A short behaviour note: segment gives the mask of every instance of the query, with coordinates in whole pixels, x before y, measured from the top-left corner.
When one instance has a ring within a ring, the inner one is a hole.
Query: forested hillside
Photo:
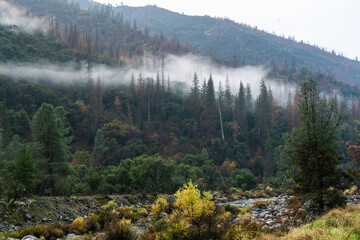
[[[117,6],[116,12],[121,13],[126,20],[135,21],[140,29],[147,27],[153,33],[159,34],[163,33],[165,36],[172,37],[176,36],[182,43],[189,43],[201,52],[210,54],[218,58],[227,60],[228,64],[237,65],[249,65],[265,64],[269,66],[274,65],[284,65],[311,68],[315,71],[319,70],[323,70],[334,75],[337,79],[356,86],[360,86],[360,62],[348,59],[333,53],[325,51],[319,47],[277,36],[268,33],[249,26],[245,24],[240,24],[228,19],[214,18],[207,16],[189,16],[173,12],[154,6],[137,7]]]
[[[59,159],[51,159],[64,167],[68,162],[71,170],[60,167],[57,173],[43,176],[50,181],[31,190],[41,194],[64,194],[97,192],[108,193],[139,191],[172,192],[190,179],[204,189],[227,189],[232,186],[250,190],[259,182],[278,188],[291,185],[291,179],[286,172],[287,166],[280,154],[280,147],[283,143],[282,134],[288,132],[299,125],[297,106],[298,91],[289,92],[287,106],[281,106],[266,83],[271,78],[298,86],[309,78],[315,79],[324,93],[323,99],[335,97],[334,90],[342,94],[336,104],[343,110],[346,123],[342,129],[342,141],[356,140],[356,134],[350,129],[358,129],[358,124],[352,120],[359,118],[358,90],[337,81],[332,76],[320,71],[316,72],[286,64],[273,65],[266,78],[254,90],[247,84],[239,82],[238,89],[231,91],[229,79],[215,87],[211,73],[203,80],[193,73],[191,92],[184,96],[177,95],[176,83],[170,80],[177,76],[164,77],[163,66],[156,66],[158,73],[156,77],[144,77],[141,71],[135,71],[129,79],[120,79],[121,84],[104,85],[106,79],[92,75],[93,64],[100,63],[115,66],[133,65],[140,66],[145,52],[150,51],[155,62],[161,62],[166,54],[181,54],[192,51],[191,47],[182,45],[175,39],[169,40],[163,36],[151,36],[148,31],[140,32],[135,23],[131,25],[110,7],[97,7],[89,11],[80,9],[79,5],[65,1],[17,0],[17,3],[29,7],[33,13],[27,12],[28,16],[52,14],[47,16],[48,26],[47,37],[40,34],[34,35],[7,27],[1,27],[1,38],[5,45],[1,48],[2,60],[14,62],[35,60],[62,63],[72,62],[74,71],[80,71],[82,61],[86,61],[86,73],[76,85],[69,85],[44,79],[36,83],[26,80],[33,79],[31,75],[19,79],[2,76],[1,109],[2,146],[4,171],[12,172],[6,163],[13,161],[7,156],[15,156],[22,140],[36,145],[41,140],[35,122],[41,127],[41,113],[60,122],[55,126],[49,125],[49,129],[55,128],[57,138],[53,144],[61,153]],[[347,168],[351,162],[346,157],[342,167]],[[244,176],[250,181],[246,185],[240,181]],[[63,181],[70,177],[71,189]],[[47,172],[46,168],[40,164],[37,170]],[[161,180],[173,176],[169,181]],[[38,184],[44,180],[40,178]]]
[[[51,37],[67,43],[81,54],[86,55],[90,55],[96,57],[100,56],[114,60],[120,66],[130,60],[135,65],[141,65],[143,57],[148,54],[156,56],[163,56],[168,53],[177,54],[188,53],[193,51],[191,47],[180,44],[176,39],[169,40],[166,36],[151,36],[148,31],[140,31],[136,25],[124,20],[122,14],[116,12],[109,6],[104,5],[87,10],[82,10],[79,5],[73,2],[52,0],[47,1],[39,0],[12,0],[8,2],[14,3],[29,10],[28,13],[40,17],[47,17],[49,28],[47,34]]]
[[[150,6],[142,8],[111,7],[84,0],[70,3],[64,0],[8,0],[25,8],[16,15],[26,23],[43,22],[33,30],[23,26],[0,25],[0,212],[0,229],[16,230],[18,225],[30,227],[10,233],[0,234],[0,238],[10,236],[18,238],[31,234],[49,239],[64,237],[69,233],[92,235],[92,231],[104,239],[136,239],[131,220],[142,230],[141,239],[249,239],[274,231],[278,234],[332,208],[346,205],[346,195],[352,195],[358,191],[360,171],[359,167],[360,91],[351,85],[357,81],[353,74],[359,71],[358,63],[323,51],[317,48],[274,36],[227,20],[185,16]],[[221,204],[228,200],[255,197],[272,197],[282,194],[269,201],[256,200],[244,207]],[[205,52],[212,52],[209,57],[199,56],[190,44]],[[234,59],[231,54],[239,43],[241,48]],[[350,78],[339,78],[338,71],[348,68],[343,75]],[[36,223],[47,224],[59,220],[53,225],[30,226]],[[144,21],[159,35],[151,34]],[[97,194],[105,196],[89,198],[84,196]],[[357,236],[359,232],[351,231],[348,236]],[[267,68],[246,66],[264,64]],[[44,213],[51,205],[55,210]],[[219,35],[230,36],[219,41]],[[334,67],[334,75],[326,71]],[[166,38],[176,32],[177,37]],[[28,199],[37,196],[34,202]]]

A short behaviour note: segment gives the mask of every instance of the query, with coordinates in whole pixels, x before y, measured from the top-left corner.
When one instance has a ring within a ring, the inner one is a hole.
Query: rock
[[[28,235],[24,237],[20,240],[39,240],[39,239],[33,236],[29,235]]]
[[[76,235],[72,233],[71,233],[67,235],[66,238],[67,239],[72,239],[76,238]]]
[[[29,214],[25,214],[25,216],[27,220],[31,220],[32,218],[33,217]]]

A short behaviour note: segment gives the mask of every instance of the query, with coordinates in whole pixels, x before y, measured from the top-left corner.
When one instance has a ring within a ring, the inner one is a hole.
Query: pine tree
[[[58,126],[64,126],[60,123],[62,120],[56,116],[54,108],[51,104],[43,103],[33,118],[32,125],[32,132],[34,143],[35,154],[37,155],[39,168],[43,175],[44,181],[43,183],[45,187],[50,187],[53,195],[57,195],[57,187],[56,185],[60,178],[67,175],[69,170],[67,160],[66,162],[65,150],[66,146],[64,146],[65,141],[64,139],[63,130]]]
[[[256,102],[255,116],[256,118],[256,128],[258,132],[259,142],[259,146],[264,146],[264,143],[266,138],[267,132],[270,126],[270,104],[269,93],[266,86],[264,82],[264,80],[262,80],[260,87],[260,94],[257,99]]]
[[[246,121],[246,94],[244,86],[242,82],[240,82],[240,85],[239,90],[237,96],[235,100],[234,116],[234,120],[235,120],[240,131],[239,133],[242,139],[240,140],[244,141],[246,137],[247,124]]]
[[[230,86],[229,81],[228,75],[226,78],[225,87],[225,95],[224,93],[225,103],[227,107],[230,107],[232,104],[232,98]]]
[[[98,129],[95,136],[94,145],[92,153],[92,157],[94,161],[95,165],[98,165],[104,157],[105,152],[108,150],[106,146],[105,145],[104,133],[103,132],[101,129]]]
[[[217,109],[215,95],[214,83],[212,77],[212,75],[210,75],[207,85],[206,92],[204,109],[203,116],[203,123],[207,133],[211,135],[215,133],[215,129],[217,120],[218,118],[217,113]]]
[[[200,94],[199,85],[199,80],[197,76],[197,75],[196,71],[194,74],[193,81],[192,80],[193,84],[191,90],[191,96],[194,102],[198,102],[199,100],[199,92]]]
[[[249,83],[247,83],[246,88],[246,111],[248,112],[252,111],[252,97],[251,88]]]
[[[35,171],[34,160],[31,153],[31,149],[29,145],[27,144],[22,144],[22,145],[18,152],[17,156],[15,160],[15,168],[14,172],[17,189],[18,193],[17,193],[20,197],[29,194],[34,186]]]
[[[294,129],[291,138],[289,135],[285,136],[285,144],[282,148],[285,157],[289,158],[298,167],[298,171],[292,173],[292,176],[296,183],[295,191],[303,195],[313,203],[317,211],[321,212],[326,209],[345,204],[344,199],[340,196],[339,191],[341,187],[341,172],[337,167],[342,157],[338,152],[339,124],[341,117],[338,113],[338,109],[335,101],[330,101],[329,105],[326,101],[320,99],[316,81],[311,79],[302,85],[299,95],[299,99],[298,106],[300,114],[300,127]]]

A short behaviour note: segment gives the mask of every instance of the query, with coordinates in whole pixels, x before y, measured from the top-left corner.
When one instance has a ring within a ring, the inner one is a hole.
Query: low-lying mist
[[[214,64],[209,58],[193,55],[178,56],[170,55],[163,60],[163,64],[158,64],[160,60],[156,63],[152,57],[152,64],[148,64],[150,60],[149,58],[143,59],[141,66],[135,67],[114,68],[103,65],[94,65],[92,69],[92,75],[93,79],[100,78],[106,86],[111,86],[121,84],[128,84],[133,73],[136,81],[140,72],[143,78],[151,78],[156,79],[157,73],[161,76],[163,70],[166,81],[169,77],[172,82],[178,82],[185,83],[186,87],[180,91],[188,92],[191,88],[194,73],[196,72],[200,81],[200,87],[204,80],[208,80],[211,72],[217,92],[220,80],[224,89],[226,79],[228,75],[230,89],[235,96],[242,80],[244,85],[249,84],[254,98],[259,94],[261,80],[264,79],[267,86],[271,89],[275,99],[278,104],[285,104],[287,100],[288,92],[295,90],[295,86],[266,78],[267,70],[261,66],[247,66],[236,68],[231,68]],[[45,80],[51,81],[57,83],[72,85],[77,84],[85,84],[86,75],[86,65],[84,62],[80,71],[74,70],[75,63],[58,64],[28,63],[4,63],[0,65],[0,74],[8,76],[14,79],[26,79],[34,81]],[[163,65],[163,68],[158,65]]]
[[[48,22],[46,18],[41,18],[34,16],[30,16],[28,10],[20,8],[3,0],[0,0],[0,24],[7,25],[15,25],[27,32],[32,33],[38,32],[39,33],[47,33],[48,27]]]

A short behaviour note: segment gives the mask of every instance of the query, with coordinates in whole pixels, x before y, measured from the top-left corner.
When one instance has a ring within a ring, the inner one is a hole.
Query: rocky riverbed
[[[315,217],[313,214],[305,209],[307,203],[302,203],[297,200],[289,196],[281,195],[277,197],[261,198],[244,198],[232,201],[217,201],[216,204],[219,205],[224,205],[229,204],[229,205],[243,208],[248,207],[252,207],[251,214],[251,219],[261,224],[266,229],[273,230],[286,227],[298,226],[303,224],[307,221],[313,220]],[[360,195],[351,195],[347,197],[347,204],[358,204],[360,201]],[[238,222],[242,220],[238,218],[233,221]]]
[[[93,197],[43,197],[31,199],[22,199],[11,206],[7,206],[4,204],[0,204],[0,232],[13,231],[21,227],[43,224],[51,224],[57,222],[65,222],[70,223],[78,216],[84,217],[97,210],[103,205],[112,200],[116,202],[118,206],[125,206],[140,207],[144,204],[149,204],[149,202],[145,201],[143,203],[139,202],[135,204],[128,200],[127,196],[97,196]]]
[[[19,201],[13,206],[7,208],[4,204],[0,205],[0,232],[13,231],[21,227],[42,224],[51,224],[57,222],[72,222],[76,217],[80,216],[85,217],[89,214],[96,211],[103,205],[112,200],[116,202],[118,206],[128,206],[137,208],[141,208],[145,204],[151,204],[147,201],[137,202],[124,196],[101,196],[97,197],[64,197],[23,199]],[[216,205],[229,205],[243,208],[250,207],[251,215],[251,219],[261,224],[265,228],[272,230],[286,226],[295,226],[300,225],[315,217],[306,211],[304,205],[288,196],[282,195],[277,197],[259,198],[244,198],[230,201],[228,200],[219,200],[215,201]],[[347,204],[355,204],[360,202],[360,195],[348,196]],[[146,230],[145,224],[135,224],[136,231],[138,234]],[[233,222],[241,222],[242,218],[236,218]],[[145,218],[143,222],[147,222]]]

